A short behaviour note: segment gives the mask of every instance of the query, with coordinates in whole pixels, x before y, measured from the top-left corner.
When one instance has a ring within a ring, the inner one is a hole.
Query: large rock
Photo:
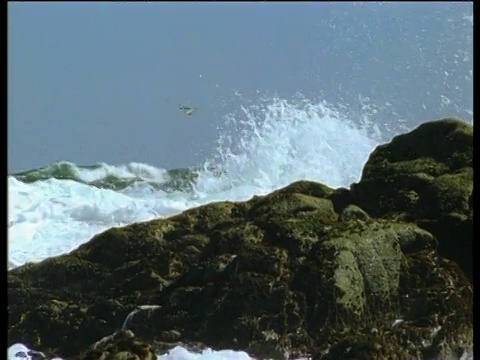
[[[374,164],[381,163],[390,168],[389,175],[398,192],[410,177],[396,176],[394,169],[402,160],[395,150],[376,149],[367,165],[361,182],[350,191],[346,189],[333,190],[321,184],[301,180],[264,197],[255,197],[243,203],[219,202],[189,210],[171,218],[110,229],[68,254],[11,270],[8,275],[9,344],[20,342],[38,350],[67,357],[118,359],[126,358],[151,359],[153,349],[165,351],[179,344],[187,346],[240,349],[260,358],[284,359],[289,354],[312,354],[319,359],[402,359],[458,356],[472,348],[472,284],[457,264],[438,252],[440,237],[433,235],[440,225],[444,226],[443,241],[451,244],[456,235],[450,227],[463,230],[471,245],[471,231],[465,224],[473,213],[462,210],[464,186],[470,187],[464,144],[460,141],[469,129],[461,124],[451,120],[423,125],[417,130],[433,144],[442,143],[444,135],[453,137],[460,148],[451,147],[452,161],[442,145],[442,153],[433,156],[426,145],[416,150],[416,155],[425,159],[428,154],[446,165],[437,173],[430,172],[424,188],[410,187],[426,198],[441,195],[449,175],[458,179],[457,195],[436,202],[428,200],[429,209],[389,200],[380,193],[380,187],[389,188],[375,177]],[[404,137],[392,141],[393,149],[406,147]],[[460,258],[470,256],[471,249],[458,249]],[[407,135],[416,140],[415,131]]]
[[[397,136],[389,143],[376,148],[365,165],[361,180],[358,184],[353,184],[351,188],[351,201],[358,205],[374,217],[397,218],[413,222],[435,235],[439,242],[439,251],[441,255],[458,262],[467,276],[472,279],[472,255],[464,249],[472,249],[472,227],[473,213],[472,202],[473,180],[473,127],[461,121],[450,119],[440,121],[425,123],[409,133]]]

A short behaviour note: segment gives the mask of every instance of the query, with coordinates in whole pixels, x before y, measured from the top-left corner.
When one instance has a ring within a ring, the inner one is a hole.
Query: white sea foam
[[[200,352],[192,352],[180,346],[177,346],[165,353],[157,356],[157,360],[254,360],[245,351],[221,350],[217,351],[210,349],[206,349]],[[31,350],[23,344],[14,344],[8,348],[8,360],[31,360],[40,359],[39,355],[35,356],[36,352]],[[473,360],[473,354],[464,353],[459,360]],[[63,360],[62,358],[56,357],[48,360]],[[299,358],[295,360],[311,360],[308,358]]]
[[[254,360],[246,353],[241,351],[225,350],[215,351],[211,349],[206,349],[197,353],[189,351],[183,347],[177,346],[166,353],[157,356],[157,360],[234,360]],[[41,359],[41,355],[22,344],[17,343],[9,347],[8,352],[8,360],[30,360]],[[56,357],[48,360],[64,360],[61,358]]]
[[[159,182],[165,181],[167,178],[166,170],[157,168],[153,166],[145,164],[132,162],[126,165],[114,166],[104,163],[98,163],[99,167],[91,169],[87,168],[76,168],[77,176],[80,180],[88,183],[105,178],[109,176],[114,176],[122,178],[140,178],[146,180],[153,180]]]
[[[183,347],[177,346],[171,350],[167,353],[158,357],[159,360],[225,360],[250,360],[252,359],[247,353],[239,351],[227,350],[214,351],[210,349],[207,349],[199,353],[190,352]]]
[[[372,128],[364,118],[360,127],[358,120],[351,119],[324,103],[312,104],[306,101],[289,102],[281,99],[274,99],[261,106],[242,108],[240,112],[226,118],[230,129],[221,132],[217,155],[206,163],[194,185],[194,192],[172,192],[157,191],[142,182],[121,191],[102,189],[72,180],[49,179],[28,184],[20,182],[11,175],[8,180],[9,192],[9,242],[8,251],[10,268],[31,261],[35,262],[71,251],[98,233],[111,227],[172,215],[187,209],[214,201],[227,200],[245,200],[254,195],[264,194],[300,179],[308,179],[322,182],[333,187],[346,186],[359,179],[362,167],[368,156],[379,141],[370,135]],[[133,177],[161,182],[167,179],[167,171],[143,164],[133,163],[121,166],[102,164],[97,168],[76,168],[78,179],[88,182],[104,178],[109,175],[126,178]]]

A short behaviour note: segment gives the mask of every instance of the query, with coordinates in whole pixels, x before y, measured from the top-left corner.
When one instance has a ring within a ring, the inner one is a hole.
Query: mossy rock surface
[[[390,143],[379,146],[373,151],[364,167],[362,178],[358,184],[353,184],[351,188],[350,201],[365,210],[372,217],[395,218],[413,222],[431,232],[438,238],[440,254],[458,263],[469,278],[473,278],[472,258],[470,254],[456,250],[458,246],[472,249],[472,239],[470,227],[473,220],[472,198],[473,190],[473,126],[452,118],[422,124],[409,133],[396,136]],[[448,230],[444,224],[443,219],[448,219]],[[465,221],[458,221],[462,216]]]
[[[96,343],[79,356],[79,360],[157,360],[156,350],[152,346],[141,339],[136,337],[131,331],[118,331],[115,334]]]
[[[267,195],[244,202],[218,202],[192,209],[172,217],[107,230],[68,254],[17,268],[8,272],[8,344],[21,342],[50,355],[84,359],[152,359],[156,351],[166,351],[177,345],[243,350],[258,358],[284,359],[285,354],[312,354],[318,359],[386,359],[443,358],[472,348],[472,285],[465,273],[465,263],[456,260],[471,256],[471,221],[473,214],[469,192],[473,188],[468,157],[469,127],[450,120],[426,124],[374,151],[366,166],[361,182],[351,189],[333,190],[324,185],[302,180]],[[418,198],[411,193],[410,204],[394,196],[402,190],[417,192]],[[136,312],[143,305],[153,305],[152,310]]]

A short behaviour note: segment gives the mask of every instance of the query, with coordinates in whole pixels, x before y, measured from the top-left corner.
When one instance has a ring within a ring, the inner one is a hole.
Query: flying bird
[[[188,116],[190,116],[199,108],[193,107],[191,107],[182,105],[178,108],[181,110]]]

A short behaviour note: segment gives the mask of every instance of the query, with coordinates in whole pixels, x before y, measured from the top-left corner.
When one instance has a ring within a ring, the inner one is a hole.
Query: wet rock
[[[156,360],[157,358],[156,353],[151,345],[138,338],[130,331],[121,330],[110,336],[96,343],[84,353],[80,355],[79,360]]]
[[[365,165],[360,183],[352,185],[351,190],[353,202],[374,217],[391,218],[398,218],[413,222],[429,231],[438,238],[440,254],[458,263],[468,277],[472,280],[472,259],[470,254],[458,250],[457,247],[472,249],[471,227],[473,216],[471,204],[473,185],[473,127],[461,121],[453,119],[446,119],[423,124],[409,133],[397,136],[389,143],[376,148]]]

